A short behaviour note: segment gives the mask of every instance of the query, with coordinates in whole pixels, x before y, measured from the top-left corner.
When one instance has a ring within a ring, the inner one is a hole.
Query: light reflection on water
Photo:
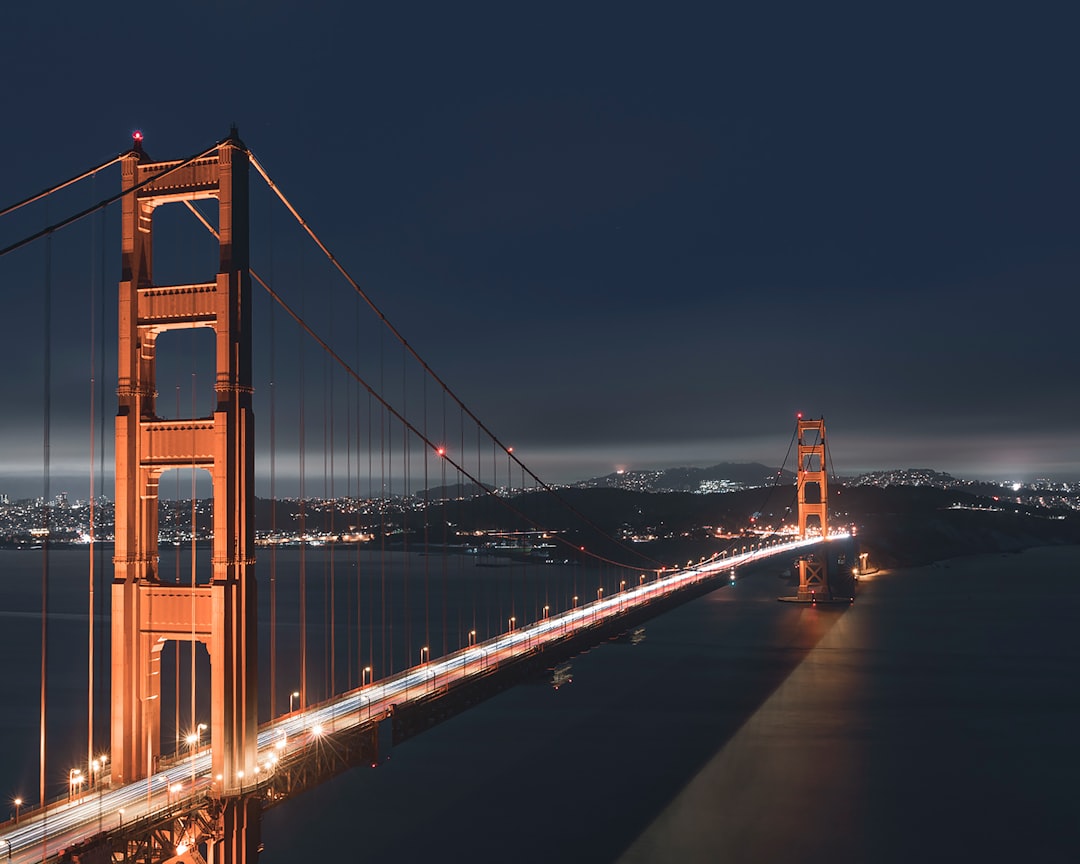
[[[1075,820],[1075,785],[1080,756],[1074,728],[1080,705],[1075,669],[1080,661],[1080,594],[1074,574],[1080,573],[1080,549],[1036,549],[1018,556],[984,556],[876,577],[873,586],[864,584],[857,605],[835,623],[790,676],[647,829],[620,860],[626,864],[656,861],[1072,861],[1080,840]]]

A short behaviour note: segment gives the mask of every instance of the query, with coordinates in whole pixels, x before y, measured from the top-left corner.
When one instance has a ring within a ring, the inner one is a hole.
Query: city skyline
[[[294,17],[284,4],[252,18],[230,5],[207,37],[197,23],[151,11],[138,21],[105,22],[73,3],[62,21],[28,9],[5,11],[5,48],[20,81],[8,110],[13,127],[28,130],[3,142],[8,170],[1,195],[10,204],[129,146],[131,130],[142,129],[154,158],[180,158],[211,144],[235,121],[243,138],[423,358],[544,480],[569,482],[624,467],[634,470],[740,461],[780,465],[796,410],[829,421],[835,469],[842,474],[922,465],[974,480],[1078,479],[1067,292],[1076,282],[1076,124],[1065,105],[1071,62],[1060,27],[996,17],[809,17],[793,8],[775,20],[752,10],[657,20],[577,11],[572,22],[506,11],[501,19],[427,18],[428,27],[397,19],[392,12],[308,10]],[[89,348],[84,313],[93,281],[108,367],[119,240],[55,238],[51,473],[75,497],[89,454]],[[9,411],[0,438],[0,487],[13,496],[40,493],[42,466],[41,243],[1,260]],[[228,87],[191,84],[186,57],[193,39],[207,40],[227,61]],[[96,380],[98,454],[110,466],[114,379]],[[134,72],[122,48],[158,19],[154,54],[137,56]],[[0,241],[11,242],[64,213],[38,211],[29,222],[0,226]],[[310,254],[291,248],[266,258],[280,270]],[[115,175],[94,180],[96,199],[116,191]],[[269,64],[260,45],[291,56],[291,64]]]

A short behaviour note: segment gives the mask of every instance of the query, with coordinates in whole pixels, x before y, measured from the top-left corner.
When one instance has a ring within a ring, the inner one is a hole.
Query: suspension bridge
[[[829,579],[850,552],[846,533],[829,530],[825,421],[798,417],[794,522],[682,564],[656,560],[604,528],[561,490],[545,482],[478,417],[393,326],[233,130],[229,137],[183,160],[153,161],[136,134],[131,150],[0,212],[8,217],[120,165],[121,188],[5,246],[0,257],[44,243],[44,476],[37,536],[42,542],[41,718],[39,800],[19,797],[13,819],[0,828],[0,854],[14,861],[252,862],[258,859],[260,812],[342,772],[383,760],[391,747],[450,715],[731,578],[739,568],[772,558],[798,560],[797,603],[851,602]],[[52,286],[60,235],[88,222],[93,226],[89,309],[88,545],[86,760],[58,783],[46,757],[50,548],[56,544],[51,496]],[[121,247],[115,342],[104,323],[107,220],[119,212]],[[255,223],[274,236],[293,230],[308,245],[303,267],[269,248],[265,266],[253,263]],[[111,538],[95,520],[107,438],[113,442],[116,508]],[[189,482],[186,525],[161,525],[167,478]],[[116,347],[114,429],[105,435],[105,344]],[[108,715],[101,711],[102,618],[108,621]],[[486,581],[466,574],[486,555],[502,566]],[[263,181],[264,211],[254,201],[251,172]],[[260,392],[269,423],[260,428],[254,407]],[[269,506],[260,511],[256,483],[265,484]],[[477,502],[498,516],[466,513]],[[111,569],[100,557],[111,544]]]

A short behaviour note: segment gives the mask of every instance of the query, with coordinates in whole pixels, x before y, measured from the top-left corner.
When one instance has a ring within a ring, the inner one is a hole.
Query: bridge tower
[[[825,426],[824,419],[804,419],[800,413],[797,419],[797,438],[798,454],[797,487],[799,539],[806,539],[808,519],[815,517],[822,537],[827,537],[827,476]],[[827,555],[819,559],[809,556],[799,558],[800,581],[798,595],[798,600],[827,599],[831,597],[827,569]]]
[[[211,662],[211,710],[210,735],[215,795],[228,796],[243,792],[243,775],[251,776],[256,763],[257,703],[257,616],[253,532],[254,472],[251,358],[251,290],[249,273],[248,153],[235,131],[208,154],[187,163],[150,161],[137,134],[134,149],[122,158],[122,189],[134,191],[122,198],[122,275],[119,289],[118,410],[115,427],[116,445],[115,545],[112,617],[111,767],[113,783],[130,782],[152,773],[160,751],[160,656],[166,641],[197,641],[206,644]],[[211,473],[213,494],[212,570],[207,581],[189,587],[160,581],[158,566],[158,483],[164,470],[195,467]],[[155,208],[215,198],[219,209],[220,266],[212,281],[178,285],[156,285],[151,271]],[[210,417],[164,420],[156,412],[156,339],[166,330],[209,327],[215,332],[216,406]],[[230,810],[243,821],[249,807]],[[223,860],[243,860],[225,851]]]

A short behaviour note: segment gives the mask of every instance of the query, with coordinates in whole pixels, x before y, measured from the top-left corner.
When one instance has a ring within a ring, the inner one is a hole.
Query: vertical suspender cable
[[[329,403],[328,419],[329,423],[329,454],[330,494],[327,503],[329,507],[329,545],[330,567],[329,576],[330,580],[329,601],[330,616],[329,645],[330,651],[329,686],[326,691],[326,697],[333,697],[337,692],[337,633],[334,589],[335,585],[334,559],[337,552],[337,541],[334,534],[334,512],[337,508],[334,485],[334,369],[329,366],[329,357],[323,356],[323,364],[327,371],[329,391],[328,397]],[[327,463],[324,455],[323,464]]]
[[[509,574],[510,608],[510,617],[516,621],[515,588],[514,577],[514,563],[512,558],[510,559]],[[512,498],[512,448],[507,448],[507,486],[506,495],[508,501]],[[512,545],[514,539],[511,537],[509,541]]]
[[[446,507],[447,490],[446,483],[446,459],[440,458],[440,516],[443,552],[441,557],[442,569],[442,621],[443,643],[442,652],[444,656],[449,652],[448,613],[448,570],[449,564],[448,557],[450,553]],[[442,391],[442,424],[441,439],[444,449],[447,445],[446,408],[445,387]]]
[[[276,493],[276,407],[275,366],[276,346],[275,309],[271,306],[270,313],[270,380],[269,384],[270,418],[270,531],[273,541],[270,545],[270,717],[276,717],[276,667],[277,661],[276,634],[277,611],[276,606],[277,548],[277,511],[278,507]]]
[[[276,635],[277,623],[276,594],[277,568],[277,509],[276,486],[276,317],[277,310],[274,304],[270,304],[269,322],[270,336],[270,374],[269,389],[270,411],[270,527],[272,541],[270,548],[270,718],[277,717],[276,704],[277,684],[276,680],[277,662]],[[270,274],[273,279],[274,246],[273,241],[273,208],[269,208],[270,256]]]
[[[307,690],[306,579],[306,520],[305,409],[305,370],[303,346],[302,341],[298,339],[300,401],[299,406],[299,450],[300,496],[299,507],[300,535],[299,558],[299,614],[300,636],[300,708],[306,708],[308,695]]]
[[[323,513],[322,528],[324,537],[323,550],[323,634],[324,659],[323,666],[324,698],[331,696],[331,682],[333,663],[333,650],[332,635],[330,631],[332,587],[331,575],[333,556],[332,544],[329,536],[332,517],[332,508],[328,467],[329,454],[328,449],[329,434],[328,423],[329,359],[323,356],[322,395],[322,439],[323,473],[322,498]]]
[[[41,585],[41,612],[40,721],[39,786],[41,807],[45,807],[46,799],[46,716],[48,587],[49,573],[49,518],[51,439],[51,266],[52,233],[46,235],[45,281],[43,303],[43,346],[44,350],[43,379],[43,494],[42,527],[43,531]],[[43,830],[43,848],[46,843],[46,834]]]
[[[354,687],[353,665],[354,654],[353,649],[353,587],[352,580],[346,578],[345,583],[346,597],[344,606],[346,615],[345,630],[346,690]],[[348,508],[356,499],[353,495],[352,455],[353,437],[352,423],[353,419],[353,396],[356,385],[347,388],[345,413],[346,425],[345,431],[346,453],[346,487],[345,498]],[[347,529],[341,534],[344,542]],[[359,573],[359,560],[356,564],[357,573]],[[356,629],[357,637],[360,630]]]
[[[362,606],[362,558],[363,526],[359,506],[354,506],[355,530],[357,534],[356,550],[356,668],[360,686],[364,685]],[[359,383],[354,381],[355,407],[356,467],[356,504],[365,499],[360,490],[361,463],[360,459],[361,425],[360,394]],[[354,301],[355,311],[355,345],[356,357],[355,364],[359,369],[360,339],[360,310],[358,301]]]
[[[368,393],[368,434],[367,438],[368,460],[368,486],[367,499],[378,501],[374,494],[373,475],[373,415],[372,396]],[[368,629],[369,646],[368,651],[368,662],[372,669],[372,676],[375,670],[374,655],[374,603],[369,600]],[[368,593],[373,595],[375,587],[374,576],[372,572],[371,583],[372,590]],[[375,519],[372,526],[375,527]]]
[[[99,218],[101,227],[100,235],[101,249],[99,264],[101,292],[99,337],[99,380],[105,381],[106,345],[109,341],[106,329],[107,318],[105,296],[105,262],[106,222],[107,208],[102,208]],[[98,471],[101,481],[97,488],[103,489],[106,440],[105,430],[106,414],[106,388],[103,386],[98,389],[98,421],[101,425],[99,439]],[[104,544],[98,544],[97,552],[98,558],[97,570],[104,587],[105,581],[104,556]],[[107,602],[107,591],[101,590],[99,600],[102,606]],[[105,611],[103,607],[99,620],[105,620]]]
[[[180,715],[181,681],[181,656],[180,643],[175,641],[175,714],[177,745],[179,745],[180,731],[179,719]],[[175,575],[174,580],[178,593],[181,580],[181,548],[174,531],[175,555]],[[180,494],[180,475],[178,470],[175,474],[176,487],[174,505],[171,509],[175,523],[179,512]],[[176,385],[175,389],[176,403],[174,416],[179,418],[181,401],[180,386]],[[190,648],[194,652],[194,643]]]
[[[410,462],[408,428],[402,423],[402,436],[403,504],[401,508],[403,548],[403,607],[406,646],[406,669],[412,665],[415,657],[412,639],[412,624],[408,589],[410,573],[408,508],[407,504],[410,494]],[[408,405],[407,382],[406,355],[403,349],[402,354],[402,415],[407,416]]]
[[[380,482],[378,502],[380,547],[381,630],[382,640],[380,663],[380,677],[384,677],[386,673],[393,671],[392,652],[388,654],[386,555],[386,525],[385,514],[386,492],[386,450],[385,446],[386,430],[386,407],[380,403],[379,427],[380,431]],[[380,392],[385,392],[384,337],[380,330],[379,374],[380,378]]]
[[[424,644],[430,648],[430,556],[429,552],[430,534],[429,457],[429,449],[426,445],[422,445],[423,459],[423,498],[424,502],[423,541],[424,569]],[[427,378],[425,375],[422,379],[423,421],[424,438],[429,439],[427,424]]]
[[[192,435],[191,496],[191,515],[190,612],[192,625],[190,647],[190,717],[191,727],[198,737],[196,711],[196,645],[195,638],[197,565],[197,495],[195,455],[197,451],[195,444],[195,429],[192,423]],[[193,370],[191,377],[191,416],[193,420],[197,415],[196,390],[196,376]],[[195,354],[193,350],[192,354],[193,362]],[[194,341],[194,329],[192,335]]]
[[[89,337],[89,446],[88,581],[88,647],[87,670],[87,764],[89,769],[94,759],[94,636],[95,618],[94,611],[95,589],[94,551],[95,507],[94,461],[95,445],[95,383],[94,366],[95,344],[95,321],[94,310],[96,298],[95,277],[96,223],[91,221],[90,297],[88,321]],[[91,769],[91,782],[97,780],[95,772]]]

